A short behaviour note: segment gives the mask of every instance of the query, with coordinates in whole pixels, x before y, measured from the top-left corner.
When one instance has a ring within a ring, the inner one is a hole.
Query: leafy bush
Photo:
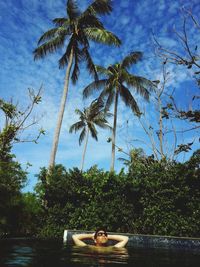
[[[26,172],[23,171],[19,163],[9,159],[7,162],[0,161],[0,234],[2,235],[15,233],[20,231],[20,214],[22,209],[21,202],[21,194],[20,190],[23,186],[26,180]]]
[[[44,205],[45,215],[45,222],[40,230],[41,236],[61,236],[64,229],[71,229],[94,230],[100,226],[106,227],[109,231],[126,232],[145,234],[172,235],[181,236],[198,236],[200,231],[200,194],[199,190],[200,186],[199,173],[200,151],[197,151],[189,161],[183,164],[174,162],[164,161],[159,162],[142,158],[138,158],[130,167],[129,172],[126,174],[122,171],[118,174],[101,171],[95,166],[83,173],[76,169],[67,171],[62,165],[57,165],[48,179],[49,183],[46,183],[47,170],[43,169],[39,175],[40,181],[37,186],[37,191],[41,204],[47,203]]]

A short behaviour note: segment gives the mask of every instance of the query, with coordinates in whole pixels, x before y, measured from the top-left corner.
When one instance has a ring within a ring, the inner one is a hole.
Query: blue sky
[[[43,84],[42,97],[42,103],[36,108],[34,116],[42,117],[37,128],[43,127],[47,134],[41,138],[38,144],[29,143],[15,144],[13,151],[16,155],[17,160],[24,166],[28,161],[33,165],[29,169],[29,180],[25,190],[32,190],[37,180],[34,175],[39,173],[40,167],[48,166],[50,151],[58,109],[63,88],[65,71],[58,68],[58,60],[63,51],[49,56],[42,60],[34,61],[32,52],[37,46],[38,39],[44,32],[53,27],[52,19],[65,16],[65,0],[9,0],[0,2],[0,56],[1,60],[0,81],[0,98],[9,101],[11,98],[23,108],[28,102],[28,93],[27,88],[32,88],[36,90]],[[177,42],[173,30],[174,26],[178,31],[182,26],[182,19],[180,10],[183,6],[193,11],[194,16],[200,14],[200,8],[199,1],[139,0],[113,0],[113,11],[110,16],[105,16],[101,18],[106,28],[119,36],[123,43],[120,48],[109,47],[98,44],[91,43],[91,53],[96,64],[107,66],[121,59],[131,51],[144,51],[144,59],[131,69],[131,72],[153,80],[162,79],[161,60],[155,56],[152,38],[152,30],[162,44],[172,48],[177,47]],[[69,134],[69,126],[78,120],[74,112],[75,108],[81,109],[89,104],[93,98],[82,101],[82,89],[92,80],[82,64],[79,80],[75,86],[70,84],[69,91],[56,162],[64,164],[68,168],[79,167],[83,148],[78,145],[79,134]],[[147,154],[151,154],[150,143],[139,122],[123,103],[119,103],[117,139],[116,144],[126,152],[132,147],[143,147]],[[193,72],[171,64],[167,64],[168,78],[166,93],[175,89],[176,100],[179,107],[187,108],[190,103],[190,96],[199,92],[192,78]],[[89,143],[86,156],[85,170],[95,164],[99,167],[109,171],[111,155],[111,144],[107,143],[107,138],[111,136],[110,132],[99,129],[98,142],[89,139]],[[141,97],[135,95],[142,110],[146,112],[146,119],[154,128],[154,137],[157,143],[155,132],[157,128],[156,122],[157,116],[153,104],[145,104]],[[177,135],[178,143],[195,141],[192,149],[196,150],[199,146],[198,139],[198,131]],[[200,35],[196,34],[193,25],[188,23],[188,31],[191,45],[199,43]],[[168,135],[165,146],[169,154],[173,146],[173,135]],[[117,158],[123,157],[123,153],[117,152],[115,166],[117,172],[124,166]],[[179,121],[173,121],[176,130],[187,129],[188,125]],[[92,1],[86,0],[76,0],[82,10]],[[182,155],[179,160],[185,160],[192,154]],[[37,129],[31,129],[27,134],[34,134]],[[1,115],[0,122],[1,130],[3,123],[3,118]],[[170,129],[171,125],[168,121],[166,126]]]

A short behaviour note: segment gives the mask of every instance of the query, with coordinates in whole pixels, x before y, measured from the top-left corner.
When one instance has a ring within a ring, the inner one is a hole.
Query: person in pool
[[[126,245],[129,239],[127,236],[110,234],[107,234],[106,230],[103,228],[98,228],[95,233],[91,234],[85,233],[87,234],[75,234],[72,236],[73,242],[74,240],[75,245],[80,246],[91,246],[84,242],[83,240],[87,240],[92,239],[94,242],[96,247],[108,247],[108,242],[110,240],[117,241],[117,243],[112,246],[109,246],[109,247],[122,248]]]

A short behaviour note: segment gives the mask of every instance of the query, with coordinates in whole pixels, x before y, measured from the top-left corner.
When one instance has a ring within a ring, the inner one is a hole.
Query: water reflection
[[[200,251],[186,250],[187,251],[182,250],[150,248],[140,247],[131,247],[119,249],[120,248],[103,248],[95,247],[91,248],[87,247],[78,247],[69,245],[63,245],[62,240],[20,240],[15,239],[11,240],[0,240],[0,267],[17,267],[21,266],[36,267],[92,267],[97,266],[102,267],[113,266],[142,267],[195,267],[199,266],[200,258]]]
[[[30,266],[30,265],[35,254],[34,249],[29,246],[25,246],[19,245],[21,246],[16,245],[14,246],[12,246],[12,247],[9,254],[9,258],[7,259],[5,259],[5,264],[8,266]]]
[[[85,264],[91,266],[100,266],[102,267],[107,265],[105,264],[127,264],[128,262],[129,255],[128,254],[128,250],[125,248],[104,247],[88,247],[90,246],[85,247],[81,247],[73,246],[71,250],[71,262],[74,263],[80,263]]]

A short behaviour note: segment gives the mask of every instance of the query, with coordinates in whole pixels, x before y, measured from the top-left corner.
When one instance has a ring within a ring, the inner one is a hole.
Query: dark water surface
[[[81,248],[62,244],[62,241],[48,240],[50,241],[44,240],[8,239],[6,240],[0,240],[0,267],[10,266],[51,267],[56,267],[91,266],[119,266],[142,267],[200,267],[200,251],[184,250],[176,250],[152,248],[147,248],[129,247],[125,249],[114,249],[105,251],[88,248],[87,247]]]

